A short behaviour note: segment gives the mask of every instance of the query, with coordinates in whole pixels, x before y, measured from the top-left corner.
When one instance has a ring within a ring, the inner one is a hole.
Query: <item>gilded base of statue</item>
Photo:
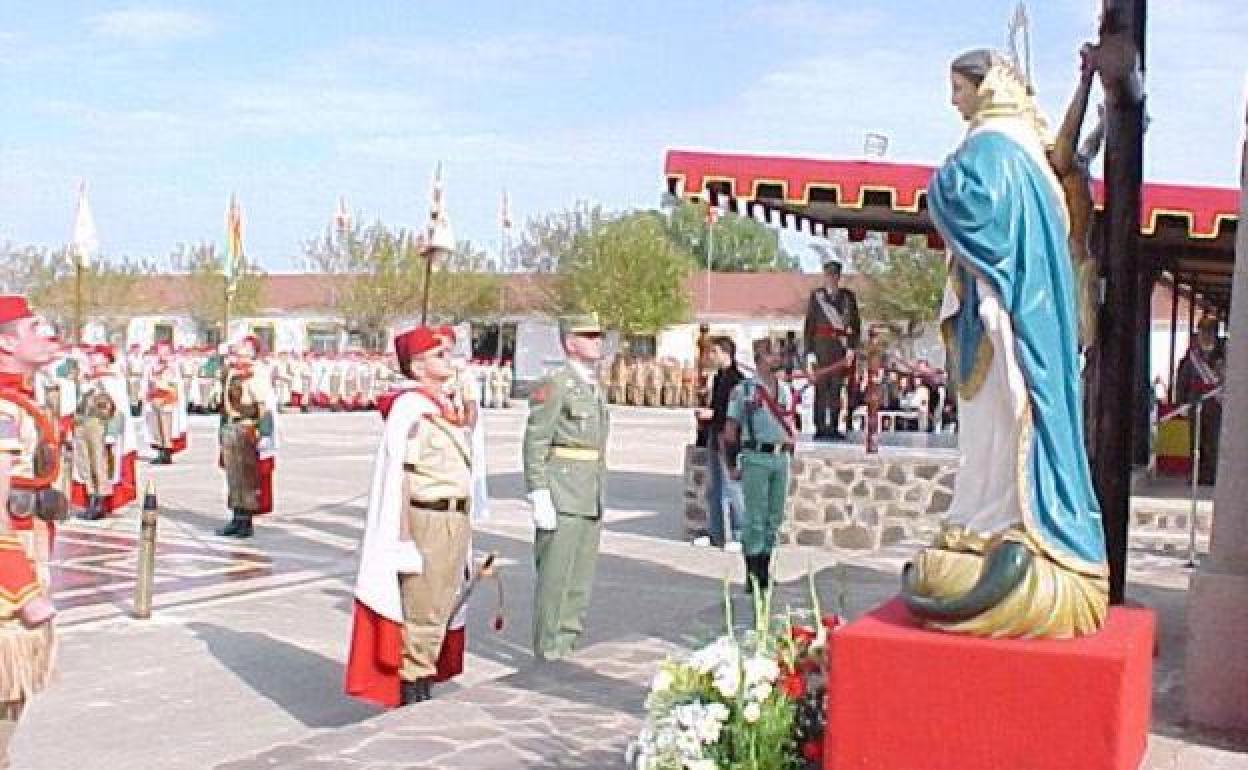
[[[919,552],[903,573],[903,597],[909,610],[928,627],[949,632],[993,638],[1073,638],[1095,633],[1104,625],[1108,610],[1108,581],[1103,577],[1083,575],[1048,559],[1024,532],[1012,530],[988,540],[955,526],[946,526],[931,546]]]

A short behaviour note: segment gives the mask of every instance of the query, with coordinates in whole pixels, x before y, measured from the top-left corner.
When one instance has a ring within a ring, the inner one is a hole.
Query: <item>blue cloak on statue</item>
[[[953,252],[952,277],[960,292],[958,312],[951,319],[951,374],[960,385],[970,381],[985,332],[978,310],[980,301],[975,276],[994,289],[1011,320],[1018,363],[1027,385],[1032,429],[1021,432],[1027,445],[1020,447],[1020,498],[1025,529],[1050,558],[1069,568],[1092,575],[1105,575],[1105,549],[1102,519],[1087,460],[1082,415],[1082,387],[1077,344],[1077,316],[1072,265],[1060,192],[1033,156],[1010,135],[989,129],[971,135],[933,176],[928,187],[928,207],[937,230]]]

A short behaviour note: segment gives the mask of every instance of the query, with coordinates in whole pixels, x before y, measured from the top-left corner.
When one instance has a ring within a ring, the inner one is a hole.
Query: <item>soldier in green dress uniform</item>
[[[602,330],[594,316],[571,316],[560,320],[560,332],[568,363],[538,384],[530,397],[530,410],[523,443],[524,474],[536,528],[535,555],[537,576],[534,615],[534,655],[540,660],[556,660],[570,653],[583,630],[599,548],[606,471],[605,452],[608,433],[608,413],[604,390],[596,380],[595,366],[602,357]]]
[[[730,474],[734,479],[742,481],[745,509],[742,543],[747,572],[747,588],[752,588],[755,582],[761,590],[767,590],[771,558],[778,530],[783,522],[789,475],[789,458],[792,453],[796,434],[792,416],[792,394],[786,384],[777,379],[776,371],[783,366],[782,352],[774,350],[771,339],[761,339],[753,342],[757,374],[744,380],[734,388],[727,410],[727,418],[721,440]]]

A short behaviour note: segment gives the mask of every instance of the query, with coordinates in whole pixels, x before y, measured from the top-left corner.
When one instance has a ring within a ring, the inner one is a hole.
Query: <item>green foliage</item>
[[[401,318],[419,318],[424,295],[425,278],[428,266],[421,250],[421,241],[406,230],[389,228],[380,221],[368,226],[354,225],[349,231],[331,231],[304,246],[309,264],[325,276],[329,291],[331,310],[339,314],[350,328],[360,333],[368,347],[379,350],[384,344],[387,328]],[[430,288],[429,317],[453,321],[497,313],[500,302],[500,278],[488,271],[491,267],[488,255],[468,241],[460,241],[455,251],[434,267]]]
[[[343,317],[349,328],[359,332],[369,347],[379,349],[384,343],[386,328],[397,318],[420,313],[425,263],[419,252],[419,242],[406,230],[390,230],[380,222],[367,226],[356,224],[346,231],[331,230],[324,236],[307,244],[305,252],[310,263],[327,277],[332,309]]]
[[[168,259],[172,270],[186,275],[185,289],[174,309],[185,313],[191,317],[203,333],[210,329],[221,329],[226,309],[224,253],[218,254],[215,243],[202,242],[194,245],[179,244]],[[230,315],[234,318],[254,315],[259,313],[265,275],[256,263],[244,259],[240,267],[230,305]]]
[[[655,212],[635,212],[597,222],[576,235],[559,262],[559,291],[561,308],[566,312],[596,312],[605,326],[625,334],[652,333],[665,326],[686,320],[690,311],[686,286],[691,270],[691,258],[668,238],[663,217]]]
[[[861,312],[865,318],[888,322],[899,336],[911,338],[921,335],[923,324],[937,319],[946,275],[946,265],[942,254],[927,247],[923,237],[911,237],[901,246],[865,242],[856,246],[853,262],[865,279],[859,296]]]
[[[67,331],[72,325],[76,310],[77,279],[74,263],[66,249],[50,250],[6,244],[0,248],[0,292],[26,295],[35,309]],[[128,258],[113,260],[96,257],[82,271],[81,296],[82,319],[100,321],[113,332],[128,317],[147,309],[137,290],[142,279],[155,272],[153,265],[147,261]]]
[[[546,214],[529,220],[519,240],[512,249],[512,255],[522,270],[544,273],[557,272],[564,257],[571,253],[578,239],[610,219],[600,206],[582,202],[567,210]]]
[[[795,271],[799,265],[798,259],[780,247],[778,233],[753,219],[732,214],[721,215],[712,226],[706,223],[707,205],[680,201],[671,208],[667,220],[667,234],[677,246],[691,255],[697,268],[706,269],[707,253],[711,249],[711,270],[725,272]]]

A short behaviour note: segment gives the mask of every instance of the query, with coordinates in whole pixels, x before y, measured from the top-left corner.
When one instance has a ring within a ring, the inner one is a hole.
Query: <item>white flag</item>
[[[445,205],[442,176],[442,166],[440,161],[436,167],[431,185],[430,198],[430,211],[425,243],[425,251],[431,254],[438,251],[449,253],[454,251],[456,243]]]
[[[87,198],[86,181],[80,182],[71,250],[76,265],[84,265],[88,263],[96,256],[99,246],[96,228]]]

